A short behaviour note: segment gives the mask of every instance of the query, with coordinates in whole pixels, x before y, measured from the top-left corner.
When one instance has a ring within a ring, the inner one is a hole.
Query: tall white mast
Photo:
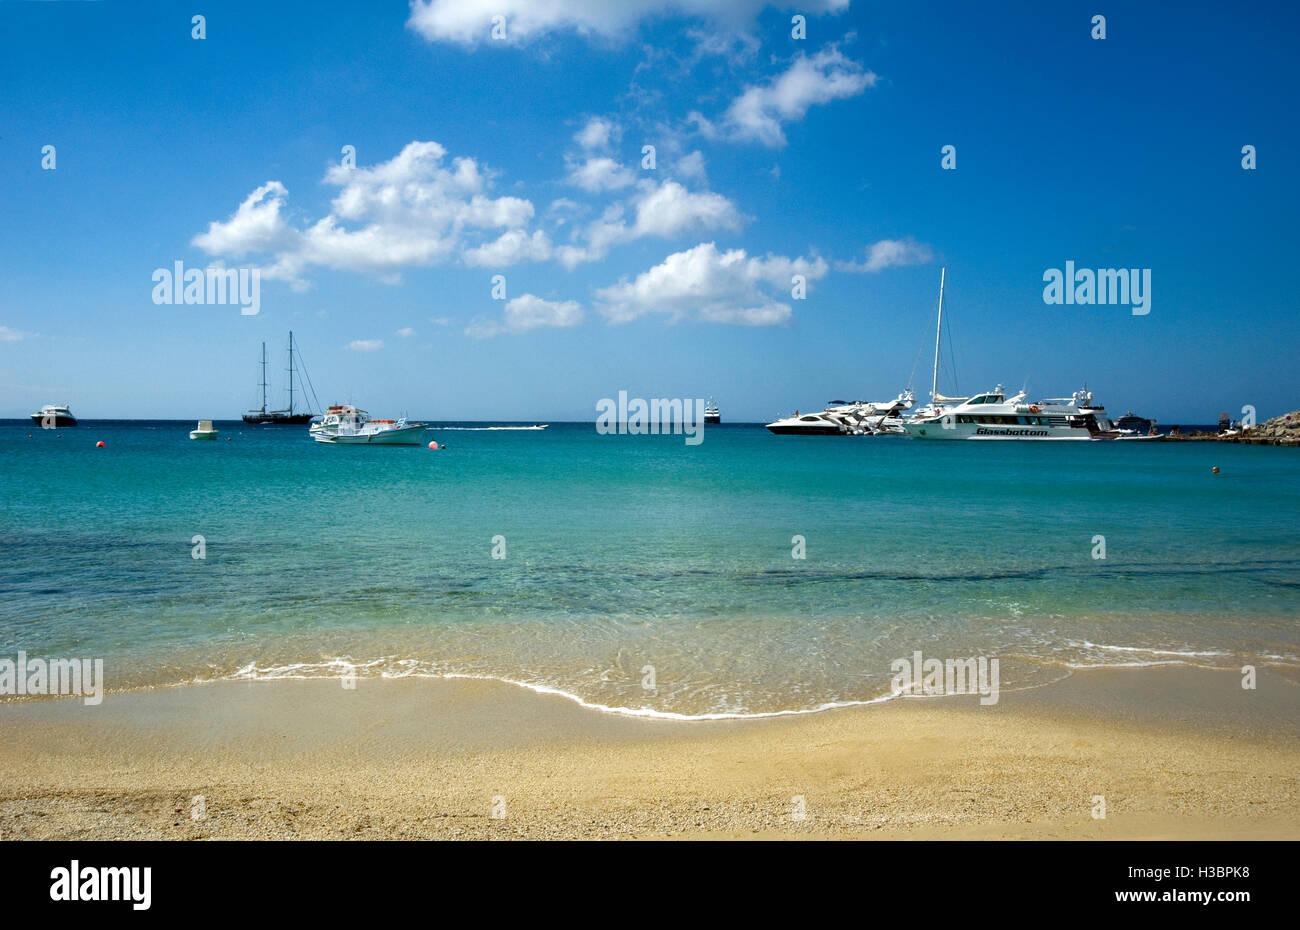
[[[937,394],[937,381],[939,365],[940,351],[940,337],[942,325],[942,314],[944,282],[946,266],[941,268],[941,281],[939,298],[938,321],[936,329],[936,335],[935,352],[931,398],[932,402]]]

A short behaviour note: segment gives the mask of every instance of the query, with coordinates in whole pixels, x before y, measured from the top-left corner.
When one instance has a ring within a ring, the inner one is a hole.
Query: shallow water
[[[546,431],[460,429],[430,432],[450,449],[329,447],[309,442],[305,429],[222,423],[218,442],[191,442],[192,423],[94,422],[56,432],[8,420],[0,427],[0,656],[103,657],[110,689],[233,676],[472,674],[558,690],[596,706],[687,716],[795,711],[889,696],[894,659],[996,657],[1003,691],[1053,681],[1078,666],[1184,663],[1300,676],[1300,457],[1294,449],[1190,443],[1123,444],[923,442],[901,438],[775,437],[756,425],[709,428],[697,447],[676,436],[601,436],[588,424],[556,424]],[[192,558],[194,535],[205,538],[206,558]],[[491,558],[496,536],[504,537],[505,559]],[[801,535],[807,558],[791,557]]]

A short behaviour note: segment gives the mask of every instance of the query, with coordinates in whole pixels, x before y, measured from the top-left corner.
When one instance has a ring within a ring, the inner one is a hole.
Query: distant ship
[[[69,405],[65,404],[46,404],[36,413],[31,414],[31,419],[39,426],[43,428],[68,427],[78,426],[78,421],[71,413]]]
[[[721,424],[720,412],[719,408],[712,398],[709,398],[705,409],[704,418],[705,424]]]
[[[310,423],[315,415],[310,412],[295,412],[294,405],[295,356],[293,333],[289,332],[289,397],[287,409],[268,410],[266,396],[267,385],[266,374],[266,344],[262,342],[262,357],[261,361],[262,373],[260,385],[262,392],[262,403],[260,409],[247,411],[242,417],[243,421],[250,424],[300,425]]]

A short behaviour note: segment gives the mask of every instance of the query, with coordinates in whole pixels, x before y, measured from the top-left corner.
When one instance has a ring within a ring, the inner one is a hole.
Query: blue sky
[[[603,396],[717,397],[727,420],[761,420],[842,397],[892,398],[913,376],[918,395],[928,395],[939,267],[946,264],[954,371],[944,370],[940,391],[969,393],[1002,382],[1042,395],[1066,395],[1086,380],[1101,402],[1173,422],[1206,422],[1251,403],[1263,418],[1300,406],[1296,266],[1296,13],[1292,5],[1189,5],[1175,16],[1153,4],[932,3],[884,4],[823,0],[791,6],[698,0],[677,5],[556,0],[540,13],[523,0],[313,5],[312,13],[273,4],[0,3],[0,416],[23,416],[47,401],[69,401],[80,417],[232,417],[254,403],[260,342],[277,362],[293,328],[323,404],[351,400],[375,412],[443,419],[584,420]],[[243,316],[235,306],[155,305],[152,273],[175,263],[261,269],[261,312]],[[1151,312],[1137,317],[1126,306],[1045,305],[1043,273],[1065,265],[1151,269]],[[206,15],[206,39],[192,39],[191,13]],[[807,299],[792,299],[791,275],[806,276]],[[793,13],[807,16],[806,39],[791,38]],[[1242,146],[1256,146],[1257,170],[1242,170]],[[941,169],[942,146],[956,146],[956,170]],[[1091,39],[1095,13],[1106,15],[1106,39]],[[505,15],[506,38],[491,38],[493,14]],[[642,146],[655,145],[655,170],[642,169]],[[55,145],[56,169],[41,168],[44,145]],[[504,275],[507,302],[491,297],[496,274]],[[341,166],[343,146],[355,146],[356,168]]]

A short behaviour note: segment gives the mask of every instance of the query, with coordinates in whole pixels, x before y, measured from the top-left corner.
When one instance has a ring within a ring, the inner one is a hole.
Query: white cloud
[[[534,217],[532,202],[511,196],[491,197],[490,180],[473,158],[459,157],[446,164],[446,150],[436,142],[410,142],[395,158],[372,167],[331,167],[323,180],[340,188],[327,215],[300,230],[289,225],[282,212],[289,193],[279,181],[271,181],[255,190],[226,222],[212,222],[206,232],[195,237],[192,243],[211,255],[242,256],[253,252],[273,256],[262,276],[301,282],[302,273],[311,266],[371,273],[392,281],[404,267],[436,265],[473,255],[478,259],[490,254],[498,259],[530,257],[549,252],[539,241],[527,239],[521,232]],[[521,231],[515,238],[502,238],[511,231]]]
[[[758,13],[769,5],[768,0],[413,0],[407,26],[428,40],[474,45],[481,43],[521,44],[557,31],[570,31],[585,36],[596,36],[606,40],[623,40],[642,20],[674,14],[703,19],[729,32],[742,32],[751,26]],[[848,8],[850,0],[804,0],[796,10],[805,13],[838,12]],[[505,16],[505,38],[492,40],[493,16]],[[773,5],[784,8],[788,4],[779,2]]]
[[[833,46],[808,57],[800,51],[787,70],[762,85],[748,85],[731,104],[721,119],[720,127],[695,111],[688,117],[706,137],[724,136],[736,141],[750,141],[773,147],[783,147],[787,141],[782,125],[802,119],[811,106],[855,96],[876,83],[877,76],[845,56]]]
[[[622,138],[622,127],[610,120],[600,117],[592,117],[574,136],[575,141],[585,150],[598,150],[603,151]]]
[[[523,230],[509,230],[494,241],[466,251],[464,257],[466,264],[473,266],[505,267],[525,260],[544,261],[552,255],[552,245],[548,236],[541,230],[534,231],[531,235]]]
[[[838,271],[858,273],[875,273],[890,267],[931,263],[935,259],[929,246],[909,238],[896,240],[883,239],[867,247],[865,262],[837,262],[835,266]]]
[[[573,164],[567,179],[569,183],[592,193],[621,189],[632,185],[636,179],[633,171],[611,158],[602,156],[588,159],[580,164]]]
[[[663,262],[629,281],[624,279],[597,292],[600,313],[613,322],[626,322],[648,314],[666,314],[672,319],[694,318],[702,321],[748,325],[774,325],[786,322],[793,314],[788,302],[794,274],[803,274],[808,281],[824,278],[828,265],[819,256],[811,260],[773,255],[749,257],[742,248],[720,252],[712,241],[668,256]]]
[[[476,319],[466,328],[465,333],[474,338],[488,338],[503,333],[520,333],[543,327],[572,327],[582,322],[584,315],[580,305],[572,300],[560,302],[548,301],[529,293],[508,301],[503,310],[503,317],[501,321]]]
[[[667,239],[721,229],[738,231],[747,220],[730,200],[714,191],[692,192],[676,181],[668,180],[658,183],[646,179],[638,184],[638,192],[624,204],[610,205],[601,216],[583,229],[575,243],[557,248],[554,255],[570,269],[581,263],[602,259],[612,246],[647,236],[654,236]],[[628,222],[624,214],[632,212],[632,222]]]
[[[250,252],[268,252],[291,245],[298,234],[283,219],[281,212],[288,195],[287,189],[279,181],[270,181],[254,190],[240,205],[227,221],[210,223],[208,231],[195,237],[192,243],[208,253],[242,257]]]
[[[23,340],[28,334],[22,332],[9,327],[0,325],[0,342],[15,342]]]
[[[394,333],[401,338],[405,339],[415,335],[415,330],[411,327],[404,327],[398,330]]]
[[[376,351],[382,348],[383,344],[382,340],[374,339],[366,339],[364,340],[354,340],[347,344],[346,349],[355,351],[368,352]]]
[[[675,167],[676,173],[682,177],[703,182],[706,176],[705,167],[705,160],[702,151],[696,150],[677,160]]]

